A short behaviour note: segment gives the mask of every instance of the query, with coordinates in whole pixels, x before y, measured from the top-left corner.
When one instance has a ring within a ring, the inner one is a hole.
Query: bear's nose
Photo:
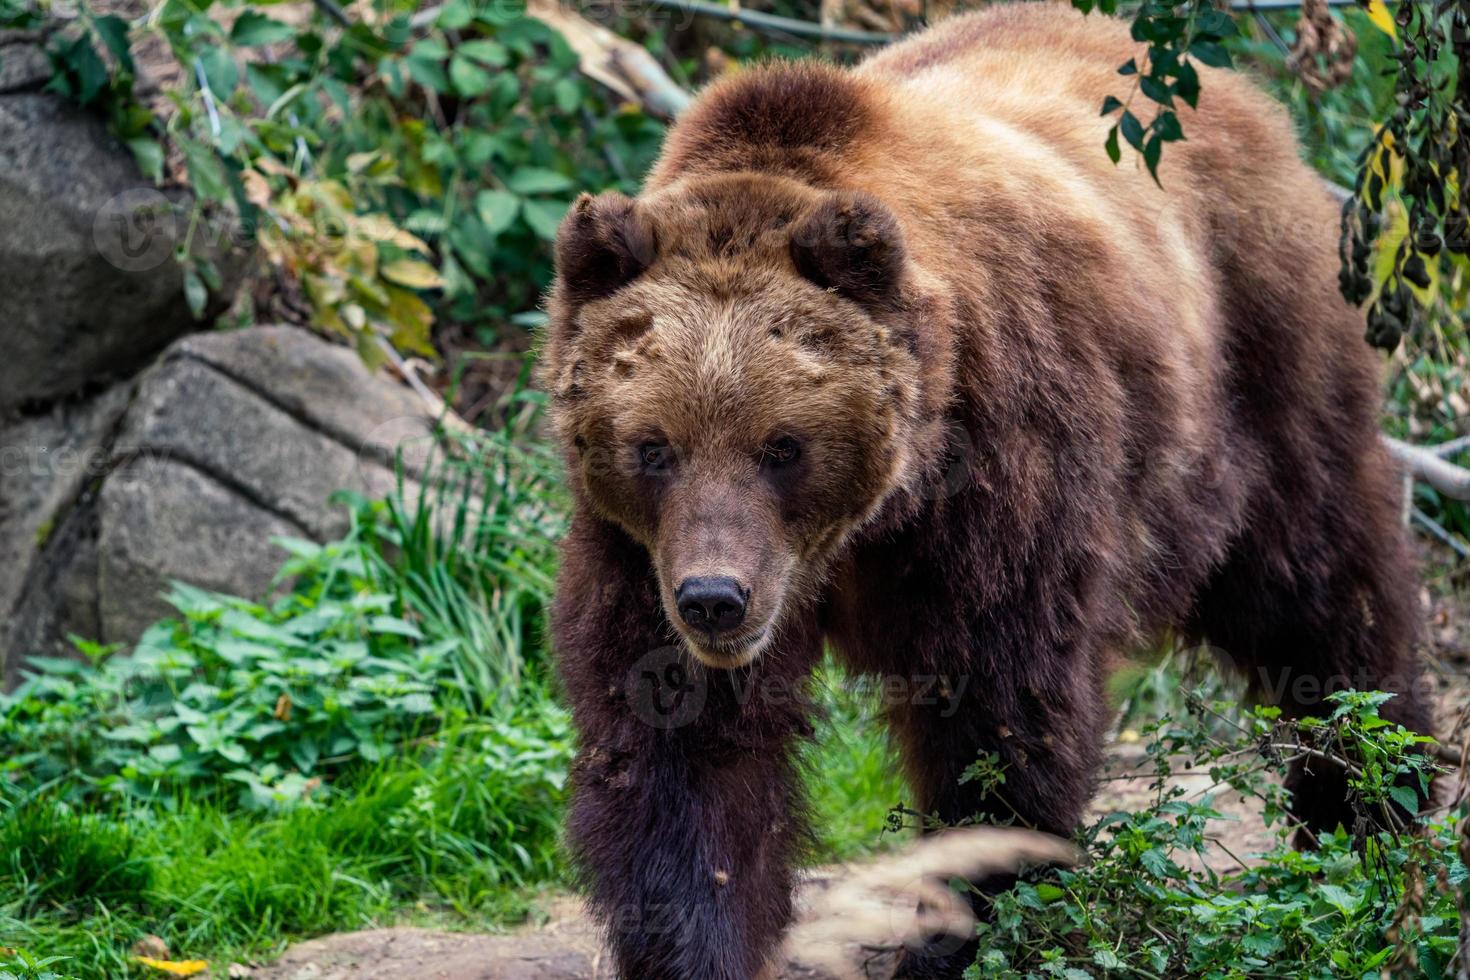
[[[746,605],[746,593],[734,579],[726,577],[691,577],[683,581],[676,590],[675,601],[681,617],[688,626],[714,634],[729,631],[739,626],[745,617]]]

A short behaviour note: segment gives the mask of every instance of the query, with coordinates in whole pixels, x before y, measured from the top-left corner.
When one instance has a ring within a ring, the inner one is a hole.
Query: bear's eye
[[[766,468],[777,469],[789,466],[797,461],[800,456],[800,445],[794,438],[787,436],[770,440],[762,448],[760,454],[761,464]]]
[[[667,443],[649,441],[642,444],[638,447],[638,457],[640,469],[647,473],[660,473],[669,469],[674,461],[674,455],[672,449]]]

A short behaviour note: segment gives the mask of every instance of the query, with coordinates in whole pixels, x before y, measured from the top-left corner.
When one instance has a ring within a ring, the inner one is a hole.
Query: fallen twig
[[[414,370],[385,337],[373,334],[377,344],[402,378],[418,396],[432,418],[449,430],[459,433],[476,433],[477,429],[458,415],[440,396],[425,385]]]
[[[353,22],[341,6],[332,0],[313,0],[314,5],[331,19],[343,27],[351,27]]]
[[[1456,537],[1438,522],[1417,507],[1409,507],[1409,519],[1416,523],[1430,533],[1430,535],[1463,558],[1470,558],[1470,547]]]
[[[826,26],[822,24],[769,14],[758,11],[697,0],[647,0],[653,6],[720,19],[735,21],[757,30],[832,42],[880,45],[890,43],[901,36],[896,34]]]
[[[1436,445],[1423,448],[1441,457],[1447,457],[1470,449],[1470,435],[1458,437]]]
[[[1462,768],[1467,756],[1467,749],[1452,743],[1434,742],[1434,754],[1440,761],[1457,768]]]

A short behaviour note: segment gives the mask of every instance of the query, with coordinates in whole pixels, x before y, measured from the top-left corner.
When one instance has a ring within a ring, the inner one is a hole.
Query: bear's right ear
[[[557,276],[568,297],[576,304],[605,297],[633,280],[652,264],[656,256],[656,244],[652,226],[638,210],[636,202],[622,194],[613,192],[595,196],[584,193],[573,204],[558,230],[555,253]]]

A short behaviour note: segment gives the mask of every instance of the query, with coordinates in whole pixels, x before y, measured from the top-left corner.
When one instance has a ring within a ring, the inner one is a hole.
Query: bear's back
[[[1106,94],[1126,98],[1134,82],[1117,67],[1145,53],[1121,21],[1052,4],[1017,3],[956,17],[878,53],[853,70],[812,62],[759,65],[709,86],[672,129],[644,196],[686,199],[721,173],[771,174],[809,184],[871,193],[893,211],[923,284],[950,297],[958,311],[952,340],[963,362],[1013,364],[1012,380],[1042,403],[1053,389],[1078,391],[1079,371],[1105,373],[1074,402],[1121,414],[1149,401],[1167,406],[1182,432],[1204,430],[1239,405],[1271,406],[1240,420],[1254,430],[1273,430],[1298,415],[1324,415],[1350,403],[1353,428],[1372,427],[1378,362],[1361,340],[1362,318],[1336,294],[1338,210],[1320,179],[1303,163],[1288,115],[1244,74],[1202,67],[1199,107],[1176,106],[1187,140],[1167,144],[1156,183],[1131,148],[1116,166],[1102,148],[1111,120],[1098,113]],[[1133,106],[1146,124],[1153,104],[1135,97]]]

